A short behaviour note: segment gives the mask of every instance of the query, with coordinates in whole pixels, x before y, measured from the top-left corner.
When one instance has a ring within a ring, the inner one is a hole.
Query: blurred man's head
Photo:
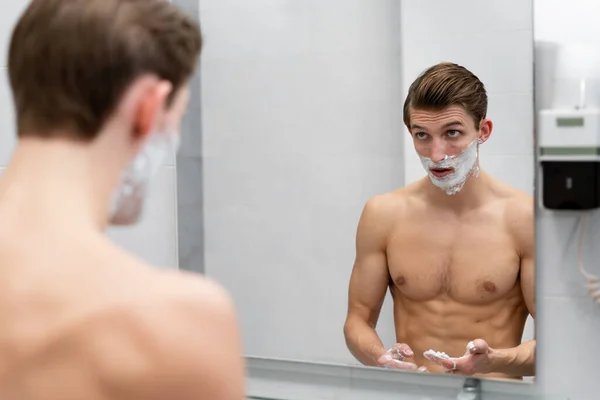
[[[120,169],[125,171],[121,185],[115,192],[111,217],[113,223],[128,224],[136,221],[140,212],[146,183],[177,143],[180,122],[188,103],[188,82],[196,67],[202,44],[200,29],[194,21],[166,0],[33,0],[17,23],[10,44],[8,66],[15,107],[19,139],[67,140],[93,146],[100,142],[110,143],[111,154],[107,154],[106,164],[121,162]]]
[[[469,177],[478,173],[478,146],[487,140],[492,131],[492,122],[486,118],[487,110],[487,95],[483,83],[472,73],[462,66],[450,63],[441,63],[431,67],[422,73],[411,85],[404,106],[404,121],[413,139],[415,149],[433,183],[450,194],[458,193]]]

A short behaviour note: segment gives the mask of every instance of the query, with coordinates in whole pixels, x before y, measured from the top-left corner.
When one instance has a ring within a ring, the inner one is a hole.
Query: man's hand
[[[383,355],[377,360],[377,364],[381,367],[398,369],[416,371],[425,372],[427,367],[419,367],[414,363],[403,361],[407,358],[413,357],[414,353],[408,345],[403,343],[398,343],[394,345]]]
[[[425,357],[431,361],[440,365],[446,369],[446,373],[464,375],[483,374],[492,372],[492,361],[490,355],[493,350],[488,346],[487,342],[481,339],[477,339],[468,343],[466,353],[462,357],[456,358],[446,358],[437,356],[433,354],[426,354]]]

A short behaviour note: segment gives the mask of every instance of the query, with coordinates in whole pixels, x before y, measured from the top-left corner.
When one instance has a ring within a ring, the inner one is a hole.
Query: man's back
[[[13,223],[0,226],[0,393],[0,397],[37,400],[50,398],[73,399],[242,399],[243,393],[238,392],[243,385],[239,380],[244,374],[241,348],[230,300],[218,286],[208,281],[171,271],[152,269],[112,245],[101,236],[70,234],[65,228],[33,223],[29,218],[18,219],[6,216],[9,209],[0,202],[0,215]]]
[[[190,84],[202,50],[202,34],[196,20],[171,3],[163,0],[31,0],[13,28],[8,53],[8,71],[15,112],[17,144],[0,182],[0,398],[28,399],[193,399],[230,400],[243,398],[243,356],[231,301],[220,287],[201,278],[153,268],[110,243],[104,233],[108,226],[133,226],[142,219],[154,177],[179,148],[182,120],[190,100]]]

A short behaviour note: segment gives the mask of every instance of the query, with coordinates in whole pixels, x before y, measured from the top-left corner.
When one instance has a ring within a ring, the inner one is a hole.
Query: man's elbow
[[[364,321],[359,317],[355,315],[349,315],[346,320],[343,327],[343,331],[346,344],[349,348],[353,348],[357,339],[358,335],[358,331],[360,331],[361,325],[365,325],[367,321]]]
[[[346,342],[347,344],[350,336],[351,338],[351,334],[353,330],[353,320],[352,316],[349,315],[346,319],[343,326],[343,332]]]

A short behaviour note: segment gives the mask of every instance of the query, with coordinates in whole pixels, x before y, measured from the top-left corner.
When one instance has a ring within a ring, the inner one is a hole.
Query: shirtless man
[[[404,120],[428,176],[396,191],[376,196],[366,203],[358,225],[355,262],[350,280],[348,312],[344,332],[348,349],[363,365],[480,376],[520,379],[534,375],[535,340],[520,343],[528,314],[535,318],[534,287],[534,202],[532,197],[498,180],[479,168],[478,147],[487,141],[492,131],[492,122],[486,118],[487,96],[483,84],[471,72],[456,64],[442,63],[429,68],[411,85],[404,107]],[[388,286],[392,295],[397,344],[385,349],[375,330]],[[423,353],[431,350],[446,353],[449,359]]]
[[[0,183],[0,399],[69,399],[242,400],[244,396],[244,366],[234,307],[228,294],[215,283],[200,277],[153,267],[110,242],[103,232],[109,224],[134,224],[140,215],[149,179],[176,144],[180,120],[188,102],[188,84],[201,50],[200,27],[166,0],[33,0],[17,23],[11,39],[8,68],[15,105],[19,141]]]

